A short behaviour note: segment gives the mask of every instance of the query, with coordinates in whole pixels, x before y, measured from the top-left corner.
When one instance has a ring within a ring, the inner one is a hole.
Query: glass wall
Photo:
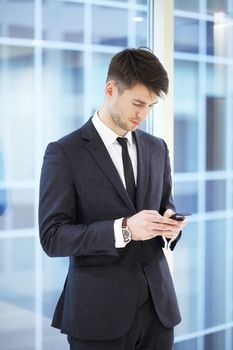
[[[50,326],[52,314],[59,295],[62,289],[67,269],[67,259],[50,259],[42,252],[38,238],[37,216],[38,206],[38,183],[44,151],[47,143],[60,137],[82,125],[101,103],[104,96],[104,88],[107,66],[112,55],[127,46],[131,47],[146,46],[148,38],[148,7],[147,0],[112,1],[90,0],[57,1],[51,0],[0,0],[0,7],[0,350],[63,350],[68,349],[66,337]]]
[[[183,234],[183,240],[174,254],[174,274],[183,320],[182,324],[177,327],[175,350],[231,350],[233,342],[232,336],[233,322],[233,214],[233,146],[232,138],[233,124],[233,1],[212,0],[188,1],[174,0],[174,51],[175,59],[174,82],[174,136],[175,200],[179,211],[189,211],[193,213],[188,227]]]

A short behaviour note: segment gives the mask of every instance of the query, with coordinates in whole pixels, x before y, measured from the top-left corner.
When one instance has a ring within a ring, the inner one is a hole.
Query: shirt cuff
[[[114,230],[115,244],[115,248],[123,248],[125,247],[127,243],[125,243],[123,238],[122,231],[122,224],[123,218],[121,218],[114,221]]]

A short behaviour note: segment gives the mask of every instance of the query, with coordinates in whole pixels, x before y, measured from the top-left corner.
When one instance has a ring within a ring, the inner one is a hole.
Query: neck
[[[115,123],[110,114],[107,107],[104,105],[102,105],[98,111],[98,113],[97,111],[98,116],[103,123],[109,128],[117,134],[118,136],[123,137],[127,134],[127,131],[121,128]]]

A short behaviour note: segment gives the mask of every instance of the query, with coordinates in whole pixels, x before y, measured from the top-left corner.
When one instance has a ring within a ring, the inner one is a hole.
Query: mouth
[[[131,120],[132,124],[135,124],[133,125],[137,126],[141,123],[140,122],[135,120]]]

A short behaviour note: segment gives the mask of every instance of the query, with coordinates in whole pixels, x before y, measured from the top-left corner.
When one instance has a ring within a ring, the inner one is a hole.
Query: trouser
[[[148,300],[138,309],[133,323],[130,329],[123,337],[112,340],[101,341],[83,340],[68,336],[68,340],[70,344],[70,350],[172,350],[174,336],[173,332],[173,328],[166,328],[160,321],[156,313],[150,296]]]

